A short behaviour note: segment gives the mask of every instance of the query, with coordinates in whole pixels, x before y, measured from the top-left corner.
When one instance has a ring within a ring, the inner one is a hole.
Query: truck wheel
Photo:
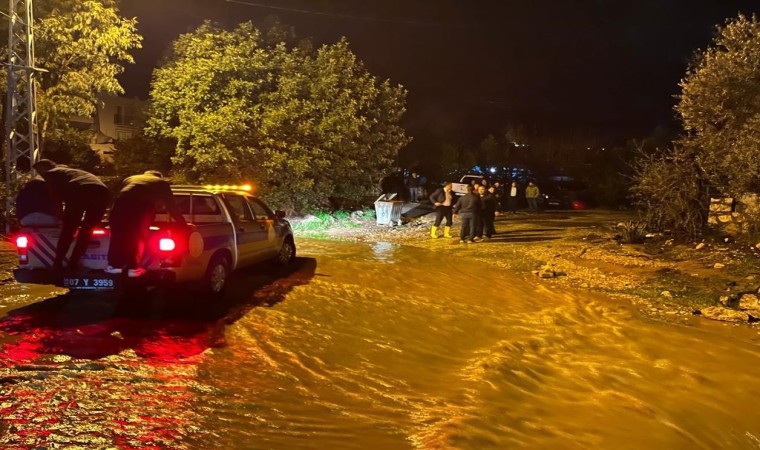
[[[283,242],[280,250],[277,255],[276,260],[278,264],[283,266],[291,264],[295,258],[296,254],[296,248],[293,240],[291,237],[287,237]]]
[[[213,257],[210,262],[206,272],[205,285],[206,290],[211,294],[216,295],[221,294],[225,289],[230,272],[230,262],[226,256],[220,254]]]

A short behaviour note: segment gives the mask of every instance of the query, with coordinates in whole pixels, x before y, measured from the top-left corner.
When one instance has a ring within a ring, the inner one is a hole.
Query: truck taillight
[[[24,265],[28,264],[29,261],[28,250],[31,245],[31,240],[29,236],[25,235],[18,235],[15,239],[19,260],[19,264]]]
[[[28,236],[24,235],[20,235],[18,236],[17,236],[15,241],[17,249],[21,250],[25,250],[29,248],[30,244],[30,239]]]
[[[91,233],[91,236],[95,237],[96,236],[105,236],[106,234],[106,230],[103,228],[94,228]]]
[[[176,248],[176,244],[173,238],[161,238],[159,241],[159,250],[165,252],[170,252],[175,250]]]

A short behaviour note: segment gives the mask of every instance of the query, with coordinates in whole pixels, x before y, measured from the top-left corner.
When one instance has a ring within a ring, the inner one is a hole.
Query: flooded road
[[[259,268],[238,275],[224,301],[196,306],[191,295],[122,300],[112,298],[59,296],[44,300],[46,290],[11,284],[0,288],[0,448],[71,447],[91,448],[262,449],[329,448],[333,449],[644,448],[760,448],[760,336],[757,330],[694,319],[670,325],[642,317],[626,303],[581,291],[563,292],[468,259],[466,247],[457,259],[427,250],[384,243],[368,244],[300,240],[300,257],[294,269],[280,272]]]

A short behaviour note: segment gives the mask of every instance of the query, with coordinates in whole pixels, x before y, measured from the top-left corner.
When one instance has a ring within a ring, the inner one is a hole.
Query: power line
[[[402,24],[411,25],[444,26],[461,26],[458,24],[449,24],[437,22],[414,20],[375,17],[369,16],[361,16],[348,14],[334,13],[329,12],[269,5],[241,0],[224,0],[228,3],[243,5],[253,7],[287,12],[292,13],[304,14],[351,20],[358,20],[372,22],[381,22]]]

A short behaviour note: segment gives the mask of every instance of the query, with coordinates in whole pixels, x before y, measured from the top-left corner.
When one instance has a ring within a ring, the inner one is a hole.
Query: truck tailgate
[[[60,236],[60,228],[54,227],[42,227],[38,228],[23,228],[18,236],[24,236],[28,238],[26,251],[28,256],[27,261],[19,260],[20,268],[29,269],[48,269],[52,267],[55,257],[55,249]],[[101,270],[107,266],[107,258],[109,242],[109,234],[107,230],[100,228],[95,228],[92,233],[85,253],[80,262],[81,266],[88,269]],[[73,248],[73,244],[64,260],[64,265],[68,264],[68,258]]]

